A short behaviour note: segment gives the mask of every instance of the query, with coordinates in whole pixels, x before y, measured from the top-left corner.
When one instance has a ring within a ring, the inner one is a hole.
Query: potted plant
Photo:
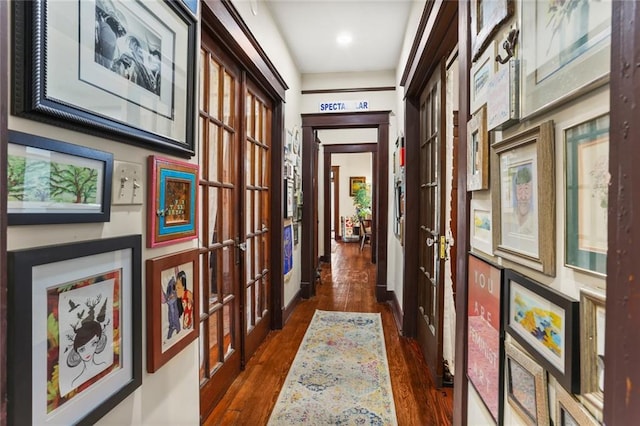
[[[353,199],[353,203],[356,209],[356,215],[359,223],[359,220],[368,218],[371,214],[371,188],[369,183],[360,187],[355,193]]]

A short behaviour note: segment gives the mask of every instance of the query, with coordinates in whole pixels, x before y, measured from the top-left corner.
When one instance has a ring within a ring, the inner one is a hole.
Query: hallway
[[[266,424],[295,355],[316,309],[358,312],[381,312],[387,353],[397,415],[398,425],[451,425],[453,388],[435,389],[427,372],[427,368],[416,342],[399,336],[392,312],[388,305],[377,303],[375,299],[375,265],[370,263],[371,248],[367,245],[361,253],[359,244],[334,242],[332,249],[332,265],[322,264],[321,281],[317,286],[316,297],[300,302],[282,330],[272,331],[209,417],[204,421],[203,425],[262,425]]]

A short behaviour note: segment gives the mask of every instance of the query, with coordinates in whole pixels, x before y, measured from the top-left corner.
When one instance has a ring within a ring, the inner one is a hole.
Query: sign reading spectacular
[[[364,100],[354,100],[350,101],[327,101],[319,103],[319,112],[346,112],[361,111],[365,111],[369,110],[370,106],[368,101]]]

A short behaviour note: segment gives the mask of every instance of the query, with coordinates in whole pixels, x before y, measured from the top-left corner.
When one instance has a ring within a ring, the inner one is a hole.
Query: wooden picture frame
[[[567,425],[592,426],[600,426],[601,423],[597,421],[591,416],[574,396],[569,393],[561,386],[555,385],[556,397],[555,424],[559,426]]]
[[[476,61],[498,30],[501,24],[510,18],[514,13],[514,0],[495,0],[489,1],[475,0],[471,0],[470,4],[471,26],[471,50],[472,60]]]
[[[520,415],[528,426],[550,426],[550,420],[546,371],[524,352],[508,341],[505,348],[506,358],[506,389],[507,399],[513,410]]]
[[[77,130],[183,156],[194,156],[195,124],[196,28],[196,19],[183,3],[157,0],[100,2],[93,0],[62,4],[53,0],[16,3],[13,16],[15,45],[23,47],[13,49],[13,110],[15,114],[48,122],[54,125],[72,127]],[[121,39],[120,49],[115,48],[115,39]]]
[[[12,319],[8,332],[8,392],[11,397],[8,402],[8,423],[13,424],[94,424],[142,384],[142,358],[141,235],[126,236],[12,251],[8,253],[8,268],[9,284],[8,315]]]
[[[146,260],[147,349],[147,371],[152,374],[199,337],[199,266],[198,249],[193,249]]]
[[[492,144],[491,169],[495,171],[491,175],[494,254],[551,276],[555,276],[555,175],[554,126],[551,120],[512,136]]]
[[[489,188],[489,136],[487,130],[487,113],[486,106],[482,106],[472,117],[467,124],[468,143],[467,152],[468,150],[467,161],[467,191],[485,190]]]
[[[483,105],[487,104],[489,85],[494,75],[498,69],[498,63],[495,58],[497,53],[497,45],[495,41],[491,41],[487,46],[485,50],[471,66],[469,79],[470,89],[470,111],[473,113],[477,112]]]
[[[152,248],[189,240],[197,238],[198,202],[198,165],[153,155],[148,157],[149,184],[148,201],[147,247]]]
[[[606,269],[608,242],[607,229],[609,177],[609,114],[604,114],[570,127],[564,130],[565,147],[565,266],[606,277]]]
[[[296,202],[294,194],[294,183],[293,179],[285,179],[284,182],[285,193],[284,206],[284,218],[289,218],[294,217],[295,213]]]
[[[357,176],[359,177],[350,177],[349,184],[349,196],[354,197],[356,193],[360,188],[366,184],[366,177],[362,176]]]
[[[468,257],[468,332],[466,349],[467,359],[467,377],[496,423],[500,426],[503,422],[504,368],[504,333],[502,317],[502,312],[504,305],[502,297],[503,291],[503,268],[470,253]]]
[[[571,393],[580,393],[580,373],[579,302],[554,289],[533,280],[511,269],[506,269],[504,279],[506,288],[505,309],[505,330],[521,345]]]
[[[521,67],[521,118],[531,117],[569,101],[601,85],[606,84],[609,80],[612,8],[610,2],[581,2],[551,3],[541,0],[522,2],[519,6],[520,13]]]
[[[110,218],[111,194],[113,167],[113,155],[110,153],[47,138],[15,131],[9,131],[7,168],[8,182],[7,209],[9,225],[109,222]]]
[[[580,292],[581,345],[581,394],[580,398],[587,409],[595,418],[602,422],[603,418],[604,394],[604,367],[605,357],[604,346],[606,311],[606,298],[604,294],[584,287]]]
[[[493,229],[491,206],[491,201],[485,199],[473,198],[470,203],[470,215],[471,219],[470,226],[470,245],[473,250],[482,252],[493,257]]]

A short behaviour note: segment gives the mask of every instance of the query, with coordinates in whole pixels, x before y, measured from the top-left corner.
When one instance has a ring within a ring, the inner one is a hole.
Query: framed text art
[[[55,425],[60,424],[93,424],[139,387],[142,381],[141,262],[141,235],[128,236],[12,251],[8,253],[9,300],[8,314],[12,320],[8,332],[8,391],[11,396],[8,403],[9,424]]]
[[[579,1],[551,2],[544,0],[522,1],[520,9],[521,46],[519,50],[522,54],[521,62],[522,78],[522,95],[521,118],[531,116],[570,100],[608,81],[610,62],[611,22],[612,5],[610,1]]]
[[[149,189],[148,210],[147,247],[156,247],[197,238],[197,222],[198,166],[194,164],[151,155],[148,160],[150,191]]]
[[[581,399],[586,407],[599,421],[603,421],[605,358],[605,344],[606,302],[605,295],[590,289],[583,288],[580,293],[581,344]]]
[[[497,193],[492,195],[494,253],[498,255],[551,276],[555,276],[555,231],[554,138],[553,121],[548,121],[537,126],[493,144],[492,167],[492,187]]]
[[[356,193],[360,188],[365,186],[366,184],[366,177],[361,176],[363,177],[350,177],[349,186],[349,196],[354,197]]]
[[[578,322],[579,302],[549,287],[532,280],[508,268],[505,272],[506,298],[505,328],[515,340],[531,353],[538,362],[557,379],[560,384],[572,393],[580,393],[580,366]]]
[[[467,377],[497,424],[502,424],[503,376],[502,377],[504,355],[503,330],[501,316],[503,304],[502,299],[502,268],[494,265],[470,254],[468,260],[469,269],[468,276],[468,329],[467,352]]]
[[[467,124],[468,139],[467,172],[467,190],[471,191],[488,189],[489,181],[489,166],[488,149],[489,143],[488,138],[486,114],[486,107],[484,106],[475,113]]]
[[[550,422],[548,399],[547,380],[545,370],[526,354],[511,343],[507,343],[505,349],[506,353],[507,397],[509,403],[516,413],[518,413],[528,426],[549,426]]]
[[[150,374],[156,371],[196,339],[199,335],[198,318],[199,296],[199,272],[198,249],[193,249],[146,260],[147,299],[147,370]]]
[[[37,0],[30,2],[17,2],[14,8],[15,31],[13,109],[16,114],[39,119],[58,125],[72,126],[78,130],[137,144],[146,148],[166,151],[183,156],[194,155],[195,68],[196,26],[195,18],[182,2],[164,1],[107,1],[55,2],[51,0]]]
[[[19,225],[100,222],[108,222],[110,218],[111,190],[113,167],[113,154],[42,137],[18,132],[9,131],[7,170],[8,196],[8,225]]]
[[[595,273],[604,276],[606,272],[608,195],[609,181],[609,115],[606,114],[569,128],[565,130],[566,166],[565,182],[566,186],[566,216],[565,220],[566,236],[566,265],[578,269]]]
[[[488,44],[492,37],[497,31],[500,25],[513,15],[514,11],[514,0],[495,0],[489,1],[475,0],[471,0],[470,4],[471,26],[471,37],[472,59],[475,61],[482,53]]]

